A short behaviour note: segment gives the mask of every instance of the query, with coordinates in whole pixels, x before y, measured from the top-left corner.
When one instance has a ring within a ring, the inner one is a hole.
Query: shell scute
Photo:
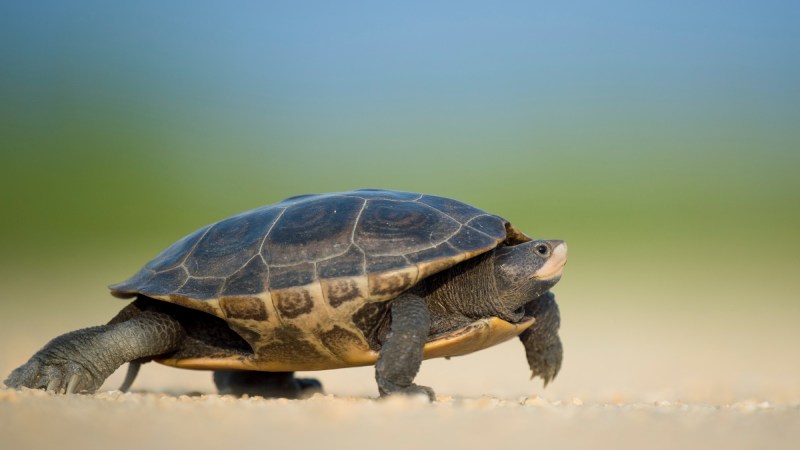
[[[319,198],[307,198],[288,206],[264,241],[262,255],[269,265],[289,265],[325,259],[347,250],[351,243],[353,225],[364,204],[364,200],[356,198],[340,196],[323,196]]]
[[[218,297],[226,278],[219,277],[201,278],[189,277],[187,281],[178,289],[173,293],[189,298],[201,300],[212,299]]]
[[[228,319],[234,319],[264,321],[268,320],[268,313],[264,303],[260,298],[254,297],[224,297],[220,299],[220,307]]]
[[[459,232],[448,240],[449,244],[463,252],[471,254],[477,252],[482,252],[483,249],[496,245],[496,238],[491,237],[470,227],[463,227]]]
[[[273,224],[279,215],[280,211],[273,208],[259,208],[248,213],[235,216],[221,221],[211,226],[187,257],[184,264],[191,275],[197,277],[212,277],[229,276],[240,268],[259,251],[260,245],[266,232]]]
[[[317,263],[317,274],[320,279],[330,279],[344,277],[362,276],[365,274],[366,260],[365,254],[359,247],[352,245],[344,252],[338,255]]]
[[[364,287],[360,278],[346,278],[342,277],[328,280],[321,281],[323,295],[332,307],[337,308],[344,304],[355,300],[367,298],[367,291]]]
[[[453,200],[448,198],[426,194],[421,197],[418,202],[429,206],[445,214],[458,222],[463,224],[478,215],[485,214],[485,212],[465,203]]]
[[[461,253],[461,251],[453,247],[450,243],[446,241],[438,245],[416,252],[405,255],[408,261],[415,264],[435,260],[448,260],[455,257]]]
[[[355,242],[368,255],[400,255],[419,251],[432,246],[432,234],[451,234],[458,230],[460,224],[435,210],[419,203],[411,202],[401,202],[379,199],[367,201],[355,231]]]
[[[272,297],[276,308],[282,318],[293,319],[312,312],[314,307],[314,300],[310,292],[306,289],[285,289],[281,290],[273,291]]]
[[[316,274],[314,264],[302,262],[295,265],[289,266],[274,266],[270,267],[268,284],[270,290],[288,289],[309,284],[315,280]]]
[[[221,296],[242,296],[255,295],[263,292],[267,289],[268,269],[266,265],[259,256],[255,256],[241,268],[228,277],[222,289]]]
[[[164,271],[181,266],[189,253],[194,248],[197,243],[206,233],[211,226],[206,226],[188,235],[171,245],[143,267],[155,271]]]
[[[388,272],[372,274],[368,274],[369,295],[369,299],[375,301],[387,300],[393,298],[413,286],[417,281],[418,269],[414,266],[405,268],[392,270]]]
[[[383,256],[376,256],[368,257],[366,267],[368,273],[379,273],[392,271],[405,268],[409,266],[408,260],[402,256],[385,255]]]
[[[320,342],[340,360],[347,361],[357,358],[361,354],[370,352],[369,346],[364,342],[362,338],[353,332],[342,327],[334,325],[331,329],[319,334]]]
[[[348,194],[358,197],[368,199],[378,199],[402,202],[414,201],[420,198],[422,194],[411,192],[393,191],[378,189],[357,189]]]
[[[468,221],[465,225],[495,239],[499,237],[506,237],[506,232],[505,221],[497,216],[487,214],[478,216]]]
[[[147,278],[143,285],[138,288],[158,295],[169,294],[175,292],[176,288],[184,285],[188,279],[188,275],[184,269],[178,266],[177,268],[155,273]]]

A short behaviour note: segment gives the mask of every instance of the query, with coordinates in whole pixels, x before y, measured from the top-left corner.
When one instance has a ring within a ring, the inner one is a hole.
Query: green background
[[[103,314],[119,306],[106,298],[105,285],[125,279],[166,246],[194,229],[232,214],[298,194],[375,187],[424,192],[457,198],[505,217],[532,236],[567,239],[571,260],[557,291],[566,316],[602,310],[643,310],[657,320],[662,312],[703,313],[713,322],[732,310],[796,317],[800,240],[800,61],[797,6],[791,2],[577,2],[560,5],[534,2],[470,3],[405,2],[394,6],[336,2],[209,5],[201,2],[108,5],[103,2],[11,2],[0,7],[0,202],[0,280],[5,287],[0,301],[7,314],[18,307],[86,311],[103,302]]]

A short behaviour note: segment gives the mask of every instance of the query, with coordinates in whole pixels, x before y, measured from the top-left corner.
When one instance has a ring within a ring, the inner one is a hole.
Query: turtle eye
[[[535,249],[536,253],[545,258],[550,256],[550,249],[548,245],[544,244],[539,244],[534,247],[536,248]]]

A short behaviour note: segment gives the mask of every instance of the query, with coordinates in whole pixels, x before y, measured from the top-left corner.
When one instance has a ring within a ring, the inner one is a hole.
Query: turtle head
[[[495,252],[494,267],[496,283],[500,296],[500,303],[510,311],[515,311],[531,301],[541,296],[554,286],[560,279],[567,260],[567,244],[560,240],[536,240],[512,246],[500,247]]]

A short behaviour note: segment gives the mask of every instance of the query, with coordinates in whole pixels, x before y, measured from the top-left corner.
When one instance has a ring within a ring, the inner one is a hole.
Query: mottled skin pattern
[[[180,367],[216,369],[215,382],[222,393],[295,397],[321,388],[315,380],[294,380],[292,371],[326,369],[376,363],[376,376],[381,394],[421,393],[433,398],[432,389],[413,385],[426,342],[468,326],[478,320],[495,317],[514,325],[534,316],[541,321],[520,335],[533,373],[549,382],[559,370],[562,352],[558,335],[558,309],[549,290],[558,280],[567,248],[558,241],[532,241],[502,218],[457,201],[429,195],[393,191],[365,190],[351,192],[302,196],[234,216],[201,229],[173,244],[129,280],[111,287],[113,296],[136,299],[107,325],[73,332],[55,339],[11,375],[5,384],[71,392],[94,392],[111,372],[125,362],[141,362],[154,359]],[[562,259],[555,273],[547,263],[554,253]],[[547,271],[548,276],[539,280],[534,274]]]

